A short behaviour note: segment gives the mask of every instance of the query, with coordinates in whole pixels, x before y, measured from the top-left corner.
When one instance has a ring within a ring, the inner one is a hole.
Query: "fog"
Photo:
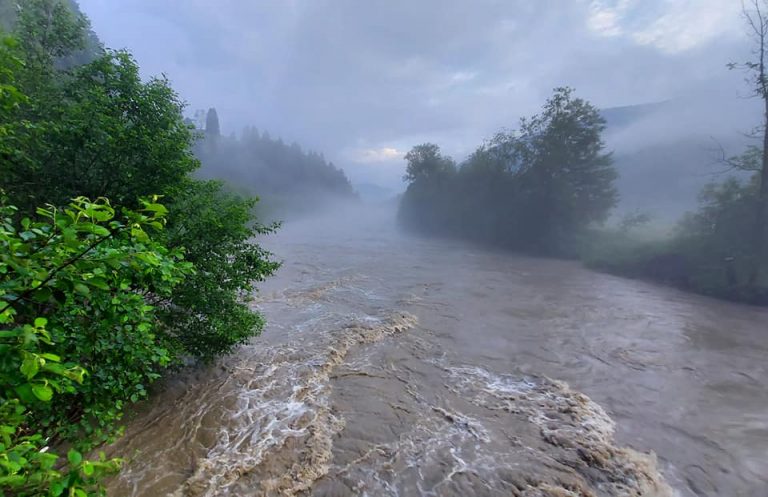
[[[424,2],[286,2],[110,0],[83,0],[80,5],[107,46],[131,48],[146,75],[166,74],[192,109],[217,107],[225,135],[251,125],[320,152],[345,171],[355,185],[370,184],[402,192],[403,155],[413,145],[427,141],[438,143],[459,162],[500,128],[515,128],[518,118],[533,114],[555,86],[568,85],[601,109],[657,102],[691,102],[672,109],[656,123],[649,117],[613,132],[609,144],[619,153],[674,136],[729,136],[757,125],[752,105],[744,103],[743,74],[725,69],[727,62],[742,60],[750,54],[737,1],[705,0],[540,1]]]
[[[760,494],[768,487],[768,339],[768,0],[0,0],[0,401],[0,496],[232,497],[477,496],[705,497]]]

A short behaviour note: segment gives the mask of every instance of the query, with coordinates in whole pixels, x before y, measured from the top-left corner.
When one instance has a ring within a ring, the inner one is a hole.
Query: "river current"
[[[408,236],[397,231],[392,213],[386,210],[289,224],[263,242],[285,263],[276,276],[264,284],[253,305],[266,315],[265,333],[214,365],[186,371],[163,383],[156,395],[129,420],[125,436],[108,451],[127,460],[123,473],[110,484],[109,495],[122,496],[529,496],[767,496],[768,484],[768,310],[714,300],[647,283],[589,271],[573,262],[525,257],[465,243]]]

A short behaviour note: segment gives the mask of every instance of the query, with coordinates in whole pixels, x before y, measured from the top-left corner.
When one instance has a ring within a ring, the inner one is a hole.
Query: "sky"
[[[224,134],[237,133],[247,124],[319,152],[345,170],[355,184],[371,183],[402,190],[403,154],[415,144],[432,140],[459,161],[500,128],[514,129],[519,118],[536,112],[556,86],[572,86],[578,95],[602,108],[681,99],[707,103],[677,119],[675,132],[702,125],[747,129],[754,125],[745,109],[758,105],[749,101],[743,74],[725,69],[728,62],[746,60],[751,53],[738,0],[133,0],[80,0],[81,9],[90,17],[94,29],[108,48],[126,48],[135,55],[146,77],[165,74],[193,113],[195,109],[216,107]],[[661,140],[672,131],[645,124]],[[625,147],[636,134],[626,132],[616,143]]]

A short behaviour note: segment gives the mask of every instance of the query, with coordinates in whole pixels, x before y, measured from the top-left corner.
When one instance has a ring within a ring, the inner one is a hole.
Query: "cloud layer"
[[[147,75],[165,73],[192,109],[216,106],[225,132],[235,132],[249,124],[323,152],[355,180],[398,186],[403,171],[402,156],[413,144],[429,140],[439,143],[459,160],[483,139],[502,127],[514,127],[518,118],[536,111],[554,86],[569,85],[601,107],[665,100],[700,92],[732,100],[745,93],[740,75],[726,71],[725,63],[750,55],[736,0],[480,0],[476,1],[408,0],[284,0],[277,2],[249,2],[238,0],[80,0],[82,8],[91,18],[94,28],[109,47],[132,49]]]

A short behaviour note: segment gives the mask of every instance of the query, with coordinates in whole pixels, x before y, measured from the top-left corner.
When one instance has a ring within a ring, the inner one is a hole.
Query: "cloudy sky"
[[[127,48],[135,54],[146,76],[165,73],[191,109],[216,107],[226,134],[250,125],[324,153],[359,183],[368,181],[396,188],[403,171],[402,154],[415,144],[433,140],[459,160],[500,127],[514,127],[518,118],[535,112],[555,86],[568,85],[600,107],[620,106],[699,95],[703,101],[721,101],[723,110],[744,101],[743,75],[725,70],[726,62],[748,58],[749,50],[738,0],[187,0],[79,0],[99,36],[110,48]]]

